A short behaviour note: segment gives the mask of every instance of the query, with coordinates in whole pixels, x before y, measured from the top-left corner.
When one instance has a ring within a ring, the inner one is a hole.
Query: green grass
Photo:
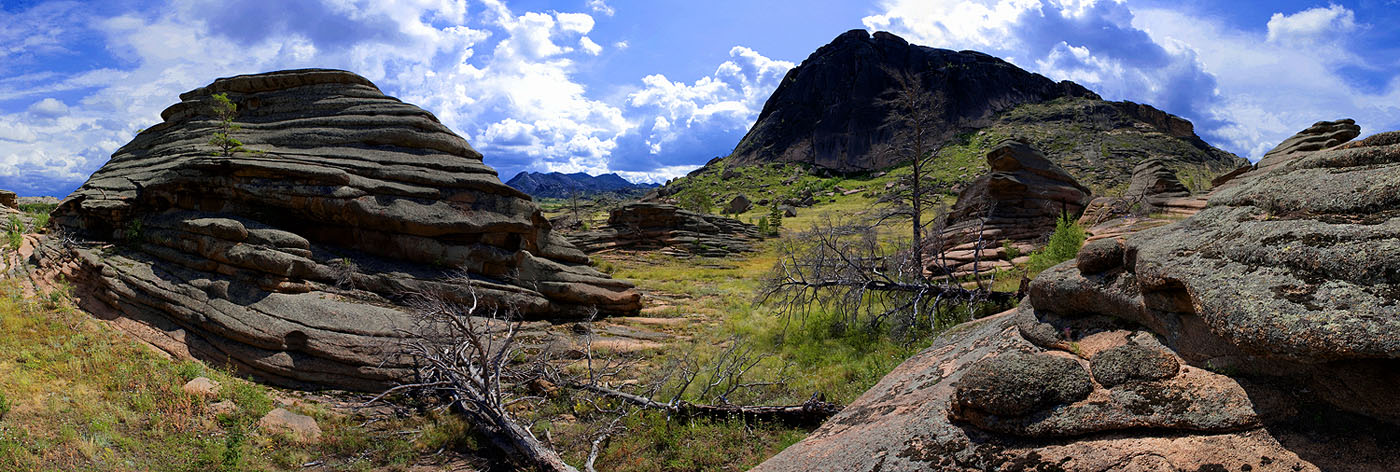
[[[300,470],[303,463],[321,461],[332,470],[402,469],[413,459],[445,447],[468,451],[476,449],[469,435],[458,434],[467,428],[454,417],[434,414],[379,423],[372,429],[362,425],[364,418],[335,413],[310,402],[287,408],[315,416],[324,432],[321,442],[299,443],[280,435],[263,434],[253,426],[261,416],[275,406],[273,390],[191,361],[173,361],[110,329],[73,307],[65,292],[23,298],[15,281],[7,280],[0,287],[0,405],[0,442],[0,470],[204,471],[209,470]],[[222,387],[218,399],[203,399],[186,394],[180,389],[190,378],[203,375],[218,381]],[[238,408],[230,415],[214,415],[208,404],[218,400],[231,400]],[[411,435],[397,434],[403,430],[419,432]]]
[[[33,214],[49,214],[59,205],[56,203],[23,203],[18,205],[18,209],[23,212]]]

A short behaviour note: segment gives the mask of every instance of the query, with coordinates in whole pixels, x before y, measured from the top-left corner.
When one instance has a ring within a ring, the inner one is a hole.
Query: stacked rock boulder
[[[76,283],[84,306],[165,350],[233,364],[268,381],[375,390],[404,377],[409,361],[391,355],[413,320],[403,307],[418,293],[468,301],[475,295],[491,304],[510,307],[533,319],[566,319],[586,316],[594,306],[604,313],[631,313],[640,309],[640,296],[630,285],[589,268],[587,256],[554,232],[529,196],[504,185],[478,152],[426,111],[387,96],[365,78],[346,71],[312,69],[224,78],[184,94],[161,114],[164,121],[140,133],[53,212],[53,223],[67,238],[53,238],[35,257],[49,275],[62,275]],[[248,150],[223,156],[210,142],[220,123],[212,114],[213,94],[224,93],[238,107],[234,135]]]
[[[1077,183],[1073,177],[1036,150],[1018,141],[1009,140],[999,144],[986,155],[991,172],[973,182],[959,194],[957,202],[948,216],[946,228],[942,233],[943,253],[935,259],[930,271],[936,275],[944,275],[944,266],[955,276],[971,274],[974,268],[982,272],[1010,267],[1023,261],[1004,260],[1004,246],[1010,245],[1026,255],[1052,233],[1061,214],[1073,218],[1081,213],[1090,199],[1090,190]]]
[[[697,255],[709,257],[722,257],[754,250],[753,244],[760,238],[757,227],[731,218],[693,212],[667,204],[642,202],[629,204],[611,211],[607,225],[596,230],[572,235],[571,239],[583,250],[589,253],[617,250],[640,251],[664,250],[674,255]]]
[[[811,470],[960,470],[1383,471],[1400,460],[1400,350],[1400,231],[1400,131],[1296,154],[1214,193],[1204,211],[1177,223],[1087,244],[1076,259],[1048,270],[1031,282],[1030,295],[1017,309],[957,327],[902,365],[812,435],[755,469],[762,471]]]

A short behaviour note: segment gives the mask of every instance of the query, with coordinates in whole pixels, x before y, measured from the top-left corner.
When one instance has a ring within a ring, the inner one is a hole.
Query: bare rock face
[[[732,153],[727,165],[742,165],[773,162],[801,162],[844,172],[879,169],[896,163],[892,157],[874,151],[893,137],[893,130],[881,126],[889,111],[878,103],[890,82],[886,68],[924,74],[925,88],[946,91],[945,122],[949,124],[944,137],[988,125],[997,114],[1021,104],[1043,102],[1066,96],[1099,98],[1094,93],[1071,81],[1056,82],[988,55],[972,51],[959,52],[913,45],[891,33],[853,30],[837,37],[790,71],[766,103],[755,124]]]
[[[529,196],[504,185],[467,142],[440,124],[431,113],[382,94],[370,81],[347,71],[295,70],[225,78],[188,93],[161,114],[165,121],[146,130],[121,149],[53,213],[56,227],[79,242],[54,237],[36,257],[50,275],[62,274],[79,285],[85,307],[165,350],[233,364],[268,381],[359,389],[378,389],[405,374],[408,360],[388,355],[412,321],[402,308],[415,294],[438,293],[451,299],[469,300],[474,292],[489,303],[518,307],[527,318],[564,319],[586,315],[594,305],[605,313],[630,313],[640,309],[640,295],[628,285],[589,268],[586,256],[553,231]],[[225,93],[238,107],[235,136],[250,150],[223,157],[209,142],[218,124],[211,107],[215,93]],[[464,273],[472,280],[470,288],[451,276]]]
[[[15,192],[4,190],[0,190],[0,207],[14,209],[18,208],[17,195]]]
[[[1075,260],[1047,270],[1032,282],[1028,299],[1016,310],[954,328],[904,364],[808,438],[761,465],[757,470],[1123,470],[1390,471],[1400,458],[1400,356],[1400,258],[1400,191],[1400,131],[1299,153],[1213,194],[1206,209],[1180,222],[1089,244]]]
[[[753,243],[759,239],[758,227],[730,218],[688,211],[669,204],[653,203],[632,203],[612,211],[607,225],[594,231],[571,235],[571,239],[586,252],[595,253],[613,250],[633,250],[640,251],[663,250],[676,255],[697,255],[711,257],[722,257],[754,250]]]
[[[1076,182],[1074,178],[1039,152],[1018,141],[1004,141],[987,154],[990,173],[974,182],[960,193],[957,202],[948,217],[947,226],[942,234],[947,264],[955,276],[971,273],[973,265],[979,265],[979,272],[1012,266],[1010,261],[1001,260],[1003,242],[1008,241],[1024,253],[1029,253],[1035,243],[1053,232],[1058,218],[1063,214],[1073,218],[1083,210],[1090,199],[1090,191]],[[934,267],[929,270],[941,276],[942,268]]]

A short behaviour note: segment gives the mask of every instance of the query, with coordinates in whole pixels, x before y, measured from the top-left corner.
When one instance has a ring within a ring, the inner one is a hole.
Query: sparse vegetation
[[[112,330],[74,307],[63,288],[31,298],[24,297],[15,279],[0,282],[0,350],[9,354],[0,357],[0,470],[111,470],[116,471],[303,470],[303,464],[316,462],[328,470],[400,469],[441,450],[470,452],[477,446],[459,419],[433,412],[390,420],[333,412],[309,402],[287,407],[315,417],[324,431],[320,442],[303,443],[260,431],[255,425],[259,417],[279,404],[280,392],[239,378],[229,371],[207,368],[193,361],[174,361],[157,354],[149,347]],[[223,386],[216,398],[202,399],[181,391],[182,385],[195,376],[211,377]],[[216,413],[209,405],[226,399],[237,407],[228,414]]]
[[[1087,238],[1086,230],[1067,215],[1063,215],[1058,219],[1056,228],[1050,237],[1046,246],[1031,253],[1028,265],[1028,271],[1033,275],[1075,257]]]
[[[219,155],[225,157],[232,156],[234,152],[248,152],[241,141],[233,137],[233,133],[239,130],[241,126],[233,123],[238,115],[237,105],[230,100],[226,93],[211,94],[212,99],[211,110],[218,122],[216,129],[209,143],[219,150]]]

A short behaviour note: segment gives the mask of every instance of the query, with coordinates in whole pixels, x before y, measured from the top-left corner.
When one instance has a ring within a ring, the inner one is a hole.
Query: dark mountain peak
[[[591,196],[603,193],[612,193],[629,196],[638,195],[659,185],[655,184],[635,184],[614,173],[593,176],[583,172],[566,174],[558,172],[543,173],[523,171],[505,183],[509,186],[538,198],[566,198],[576,193],[580,196]]]
[[[914,45],[894,34],[853,29],[836,37],[790,71],[765,105],[754,126],[731,154],[734,163],[803,162],[842,171],[868,170],[895,164],[890,156],[879,156],[871,151],[884,144],[898,131],[882,126],[890,111],[878,102],[893,83],[887,71],[906,71],[921,75],[924,87],[946,99],[944,138],[989,125],[997,114],[1025,103],[1038,103],[1066,96],[1099,98],[1096,94],[1071,81],[1056,82],[1038,74],[1028,72],[998,58],[975,51],[955,51]]]

